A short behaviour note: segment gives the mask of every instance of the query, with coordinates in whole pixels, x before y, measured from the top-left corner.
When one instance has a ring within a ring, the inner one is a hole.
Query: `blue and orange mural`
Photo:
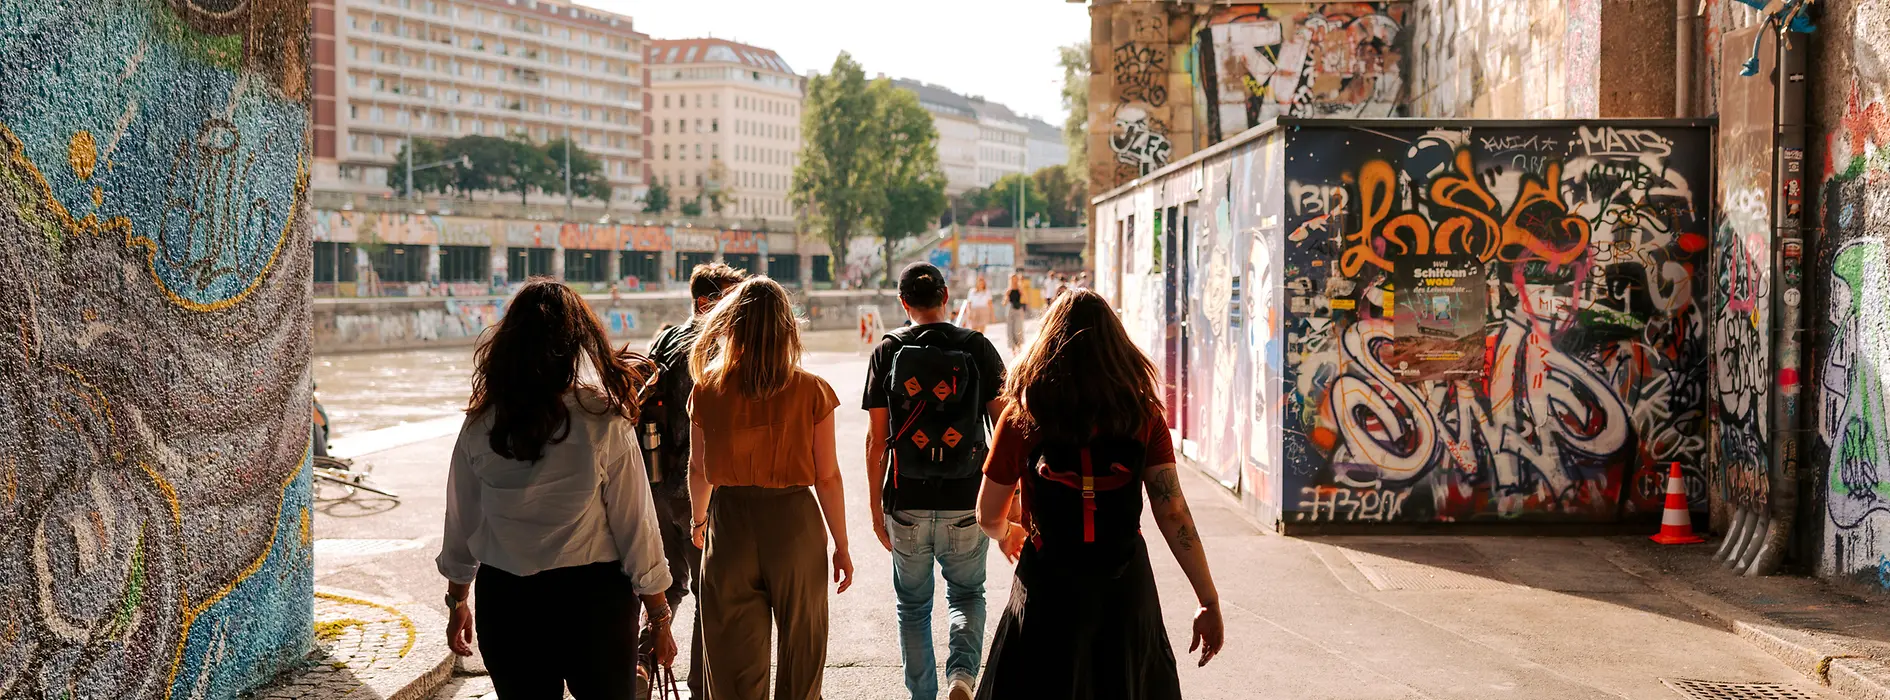
[[[0,600],[0,696],[229,698],[303,659],[312,635],[308,381],[310,251],[307,219],[308,7],[299,1],[128,0],[105,3],[54,0],[7,6],[0,19],[0,217],[0,379]]]

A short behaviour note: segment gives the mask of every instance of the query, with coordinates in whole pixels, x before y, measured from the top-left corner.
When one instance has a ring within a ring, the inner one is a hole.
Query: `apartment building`
[[[1033,172],[1045,167],[1063,165],[1067,164],[1069,157],[1069,149],[1063,138],[1061,129],[1040,119],[1027,119],[1026,125],[1029,129],[1026,158],[1026,169]]]
[[[684,202],[700,199],[705,214],[714,215],[712,199],[719,194],[722,204],[721,216],[784,222],[794,219],[788,193],[800,146],[800,118],[804,81],[774,51],[722,39],[700,38],[651,41],[652,95],[651,109],[652,178],[670,190],[673,212]]]
[[[1005,105],[976,96],[967,96],[937,85],[906,79],[892,79],[893,85],[916,95],[922,108],[932,115],[939,138],[939,161],[947,180],[946,194],[956,195],[975,188],[988,187],[1009,174],[1030,172],[1049,164],[1048,156],[1055,155],[1057,164],[1068,156],[1061,143],[1060,132],[1040,120],[1019,115]],[[1043,143],[1047,133],[1054,136],[1054,143]]]
[[[599,157],[619,203],[640,199],[647,178],[647,36],[634,31],[629,17],[547,0],[315,0],[311,3],[315,62],[314,185],[318,190],[388,193],[388,172],[405,166],[396,159],[408,137],[446,139],[466,135],[505,136],[522,133],[539,142],[569,134],[575,143]]]

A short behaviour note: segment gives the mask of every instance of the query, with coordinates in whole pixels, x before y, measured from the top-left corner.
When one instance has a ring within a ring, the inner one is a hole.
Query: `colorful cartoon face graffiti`
[[[307,3],[156,0],[94,3],[53,0],[8,6],[0,21],[0,283],[0,418],[0,601],[0,696],[164,698],[232,697],[305,654],[311,633],[308,345],[311,250],[306,213]]]
[[[1707,134],[1700,128],[1626,129],[1597,125],[1530,128],[1303,127],[1289,134],[1286,147],[1286,374],[1290,383],[1284,417],[1286,518],[1301,520],[1454,520],[1493,517],[1612,519],[1625,513],[1657,511],[1667,463],[1682,462],[1694,503],[1704,504],[1706,345],[1703,273]],[[1476,333],[1446,333],[1405,352],[1402,324],[1439,326],[1460,308],[1473,314]],[[1420,371],[1408,358],[1469,358],[1467,375]]]

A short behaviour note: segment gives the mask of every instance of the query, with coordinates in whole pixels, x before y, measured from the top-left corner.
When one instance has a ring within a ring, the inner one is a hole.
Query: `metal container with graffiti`
[[[1170,420],[1189,461],[1237,491],[1254,512],[1285,530],[1338,523],[1507,521],[1605,522],[1658,517],[1667,464],[1681,462],[1695,509],[1705,507],[1709,362],[1707,298],[1711,131],[1703,122],[1602,120],[1523,122],[1407,120],[1311,120],[1282,118],[1096,198],[1098,288],[1118,303],[1129,327],[1167,376]]]

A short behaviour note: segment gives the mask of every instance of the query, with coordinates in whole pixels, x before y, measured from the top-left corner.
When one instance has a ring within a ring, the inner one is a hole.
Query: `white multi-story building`
[[[1026,121],[1029,131],[1026,158],[1026,167],[1029,171],[1034,172],[1045,167],[1064,165],[1069,161],[1069,151],[1060,129],[1040,119],[1031,118]]]
[[[973,188],[988,187],[1007,175],[1032,172],[1047,165],[1060,164],[1067,160],[1067,150],[1062,144],[1060,131],[1038,119],[1020,116],[1004,105],[974,96],[967,97],[940,86],[910,80],[894,79],[893,84],[918,96],[921,106],[933,115],[935,127],[939,134],[939,160],[947,179],[947,195],[957,195]]]
[[[651,165],[654,180],[670,190],[673,211],[700,194],[723,193],[723,216],[786,222],[794,218],[788,195],[801,141],[800,120],[804,81],[774,51],[721,39],[707,38],[652,41]],[[710,214],[710,197],[702,197],[703,212]]]
[[[388,174],[405,166],[396,160],[407,138],[447,139],[465,135],[507,136],[521,133],[538,142],[570,135],[574,143],[599,158],[618,202],[640,198],[646,181],[646,106],[648,37],[633,30],[631,18],[551,0],[312,0],[315,91],[313,180],[318,189],[375,193],[390,192]]]

